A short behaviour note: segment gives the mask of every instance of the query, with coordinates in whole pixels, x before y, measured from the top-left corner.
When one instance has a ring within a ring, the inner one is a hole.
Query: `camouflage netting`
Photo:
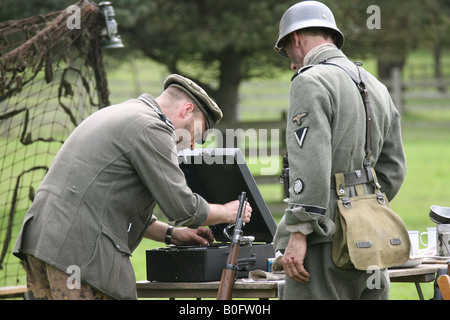
[[[35,191],[46,173],[53,158],[66,138],[80,122],[93,112],[109,104],[107,83],[102,58],[100,42],[102,24],[97,4],[90,1],[81,1],[75,4],[79,10],[79,28],[71,23],[76,12],[67,9],[18,21],[8,21],[0,23],[0,199],[0,287],[26,284],[25,274],[19,259],[11,254],[26,211],[33,200]]]

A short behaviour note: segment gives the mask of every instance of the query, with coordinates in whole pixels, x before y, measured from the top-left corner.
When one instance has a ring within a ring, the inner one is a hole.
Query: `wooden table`
[[[137,281],[137,293],[139,298],[216,298],[220,281],[210,282],[159,282]],[[257,298],[261,299],[280,298],[279,290],[283,290],[284,281],[249,281],[244,279],[240,279],[235,282],[233,293],[233,298]],[[420,287],[420,283],[435,281],[437,270],[447,267],[447,264],[422,264],[413,268],[395,269],[388,270],[389,275],[391,282],[406,282],[415,284],[420,298],[423,299],[423,295]]]
[[[435,280],[437,271],[441,268],[448,268],[446,264],[432,264],[424,263],[412,268],[396,269],[389,269],[388,271],[390,278],[391,282],[404,283],[414,283],[420,299],[424,301],[424,297],[420,285],[422,283],[430,282]]]
[[[27,291],[27,285],[20,285],[16,286],[12,286],[0,287],[0,299],[15,298],[24,298]]]
[[[220,281],[208,282],[160,282],[138,281],[137,284],[137,293],[139,298],[216,298],[217,296]],[[260,299],[279,298],[279,286],[284,286],[284,281],[247,281],[239,278],[234,284],[232,298],[258,298]]]

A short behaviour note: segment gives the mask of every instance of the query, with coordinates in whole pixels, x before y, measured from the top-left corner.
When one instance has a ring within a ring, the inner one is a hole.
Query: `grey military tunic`
[[[286,248],[291,232],[300,232],[307,235],[308,248],[305,263],[307,271],[311,274],[311,283],[303,286],[304,290],[294,291],[286,297],[295,299],[303,297],[312,298],[319,291],[328,291],[331,295],[317,296],[324,298],[336,298],[340,296],[331,288],[336,278],[346,278],[337,270],[334,278],[329,278],[315,268],[332,268],[331,253],[313,253],[315,244],[326,244],[330,246],[335,228],[334,222],[337,196],[331,185],[335,173],[346,173],[363,168],[363,161],[365,154],[365,112],[361,96],[351,78],[339,67],[318,64],[325,59],[343,64],[356,73],[356,68],[341,51],[336,48],[318,53],[310,62],[313,67],[306,69],[293,79],[290,90],[290,104],[287,125],[287,144],[290,168],[290,192],[289,205],[277,229],[274,241],[277,251]],[[385,86],[369,74],[368,87],[373,114],[371,166],[375,169],[383,191],[391,201],[400,189],[406,175],[406,162],[402,143],[400,117]],[[350,196],[355,195],[354,187],[349,187],[347,192]],[[372,192],[371,186],[366,185],[367,191]],[[312,258],[318,254],[321,258]]]
[[[13,253],[20,257],[26,252],[64,271],[71,265],[80,266],[81,280],[110,296],[119,299],[136,299],[134,272],[130,260],[130,255],[140,242],[146,229],[155,219],[151,213],[157,203],[168,219],[176,224],[195,228],[205,221],[209,213],[209,206],[205,200],[191,191],[187,185],[183,173],[178,165],[174,129],[158,114],[159,106],[149,94],[142,95],[153,107],[140,100],[135,99],[99,110],[81,123],[68,138],[56,156],[48,172],[36,193],[35,199],[26,216]]]

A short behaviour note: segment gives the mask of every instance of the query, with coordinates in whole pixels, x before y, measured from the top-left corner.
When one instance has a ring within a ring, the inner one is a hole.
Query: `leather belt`
[[[346,173],[344,175],[345,185],[346,187],[360,184],[364,184],[369,183],[373,181],[373,177],[369,177],[367,171],[365,170],[357,170],[352,172]],[[331,189],[335,189],[335,180],[334,175],[332,176],[330,187]]]

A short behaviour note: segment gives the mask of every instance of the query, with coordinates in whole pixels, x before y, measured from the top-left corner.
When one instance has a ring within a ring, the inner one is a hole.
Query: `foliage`
[[[289,1],[273,2],[253,0],[241,1],[236,0],[218,1],[199,0],[193,1],[163,0],[154,0],[145,6],[137,6],[131,10],[129,4],[125,10],[121,3],[125,0],[115,0],[118,18],[121,22],[121,31],[132,44],[154,59],[167,65],[172,72],[178,71],[186,60],[200,63],[207,69],[218,67],[217,62],[226,59],[227,55],[231,55],[235,61],[245,60],[242,68],[241,79],[246,79],[252,76],[263,74],[267,72],[261,68],[255,69],[255,63],[259,62],[267,56],[277,57],[271,63],[280,61],[273,51],[278,28],[278,22]],[[131,14],[135,18],[131,20],[121,17]],[[205,75],[198,74],[199,79]],[[256,56],[258,59],[249,59]]]
[[[53,11],[57,11],[62,10],[73,4],[77,3],[77,0],[44,0],[46,1],[38,0],[2,0],[0,3],[0,21],[17,20],[27,18],[36,15],[49,13]]]
[[[273,72],[272,66],[288,66],[287,60],[279,57],[272,49],[277,36],[279,19],[287,7],[294,3],[293,1],[267,1],[253,0],[241,1],[237,0],[217,1],[200,0],[192,1],[164,0],[154,0],[145,6],[140,5],[140,1],[127,2],[127,6],[122,5],[123,0],[116,0],[115,4],[118,18],[121,22],[120,30],[125,40],[129,41],[130,47],[140,50],[147,56],[167,66],[170,72],[188,75],[202,85],[218,102],[225,111],[225,119],[234,120],[236,116],[237,95],[240,82],[253,77],[270,76]],[[187,66],[196,65],[195,71]],[[127,19],[126,16],[133,16],[135,19]]]
[[[445,39],[449,40],[447,32],[450,23],[449,18],[450,6],[445,0],[398,0],[394,1],[382,0],[375,1],[371,0],[340,0],[339,2],[331,0],[325,0],[324,3],[328,4],[333,11],[339,26],[346,36],[344,51],[348,54],[358,59],[362,57],[375,57],[378,61],[378,72],[380,77],[385,78],[390,76],[391,68],[395,66],[402,68],[408,54],[418,47],[432,48]],[[366,11],[372,4],[380,8],[380,29],[372,29],[366,24],[372,13]]]
[[[242,81],[257,77],[274,77],[279,70],[289,68],[289,61],[274,52],[273,47],[277,37],[279,22],[282,15],[297,0],[191,0],[187,1],[175,0],[113,0],[120,33],[126,46],[125,50],[107,51],[108,55],[113,55],[124,61],[127,54],[135,54],[139,52],[167,66],[170,72],[183,74],[200,83],[217,101],[224,111],[225,120],[235,120],[237,116],[238,90]],[[448,33],[450,5],[447,0],[323,0],[333,11],[339,28],[344,32],[346,39],[344,50],[353,59],[376,57],[378,61],[379,73],[381,77],[389,75],[391,66],[402,66],[409,52],[419,46],[434,47],[438,44],[449,43]],[[21,18],[54,10],[60,10],[77,1],[66,0],[3,0],[0,6],[0,20]],[[371,13],[366,10],[371,4],[380,7],[380,29],[371,29],[366,26]]]

